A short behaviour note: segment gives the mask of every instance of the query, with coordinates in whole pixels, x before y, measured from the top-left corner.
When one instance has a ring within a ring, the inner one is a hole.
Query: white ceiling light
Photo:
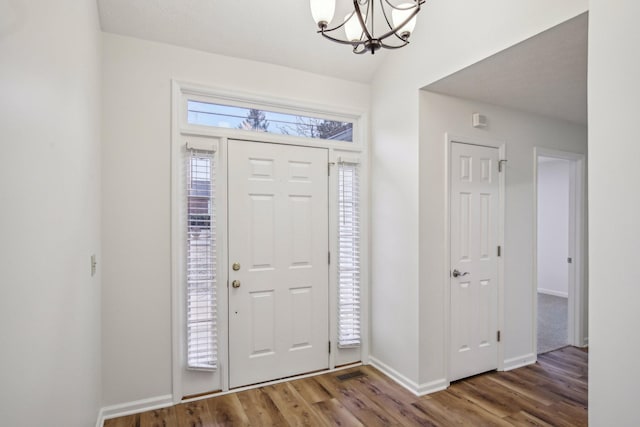
[[[352,45],[354,53],[361,54],[367,52],[374,53],[381,48],[394,49],[406,46],[409,42],[409,38],[415,27],[416,21],[416,16],[425,0],[409,0],[395,5],[392,0],[353,0],[354,10],[345,16],[344,21],[331,29],[329,26],[335,14],[335,0],[310,0],[311,11],[314,19],[319,28],[318,33],[328,39],[338,43]],[[375,5],[377,1],[386,26],[382,35],[376,36],[374,32]],[[329,34],[344,27],[345,38],[335,36]]]
[[[326,27],[333,18],[335,11],[335,0],[325,1],[327,0],[310,0],[311,11],[314,21],[320,26],[322,25]]]

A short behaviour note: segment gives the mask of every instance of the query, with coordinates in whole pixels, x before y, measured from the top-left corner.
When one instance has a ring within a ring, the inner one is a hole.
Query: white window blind
[[[214,152],[187,148],[186,173],[186,288],[187,354],[187,367],[195,369],[217,369],[217,360],[216,283],[217,279],[216,264],[215,189]]]
[[[338,344],[339,348],[356,347],[361,344],[361,333],[360,272],[360,221],[359,210],[360,206],[359,195],[359,165],[354,163],[338,162],[339,196],[339,206],[338,243],[339,247],[338,266],[339,295]]]

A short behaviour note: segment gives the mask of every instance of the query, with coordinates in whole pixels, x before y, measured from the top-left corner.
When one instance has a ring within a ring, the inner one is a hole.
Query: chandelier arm
[[[380,3],[383,16],[387,24],[390,29],[393,28],[389,20],[385,9],[382,3],[382,0],[380,0]],[[390,2],[388,0],[384,0],[388,3]]]
[[[372,40],[373,38],[371,34],[370,34],[365,22],[363,19],[360,7],[358,1],[359,0],[353,0],[354,8],[361,25],[363,31],[368,40]],[[368,2],[367,11],[367,16],[369,12],[369,5],[371,5],[372,19],[373,17],[373,5],[370,3],[374,0],[370,0],[370,2]]]
[[[360,55],[361,55],[370,51],[366,48],[365,48],[362,44],[358,46],[354,46],[353,53]],[[356,48],[361,47],[363,48],[359,50]]]
[[[400,24],[395,27],[396,28],[391,28],[391,30],[379,37],[377,39],[381,41],[382,40],[394,34],[397,34],[397,31],[405,25],[414,17],[415,17],[420,10],[420,6],[418,5],[417,5],[413,12]]]
[[[365,5],[366,3],[366,9],[364,17],[364,23],[365,23],[364,27],[366,30],[366,22],[371,22],[373,21],[373,17],[372,0],[359,0],[361,5]],[[365,35],[365,30],[361,30],[360,36],[360,40],[364,40],[363,39]],[[368,40],[371,40],[371,37],[369,37]],[[373,31],[373,26],[371,31],[372,33]],[[354,12],[355,14],[355,9]]]
[[[390,45],[380,42],[380,46],[387,49],[398,49],[403,47],[409,44],[410,42],[407,40],[403,40],[403,43],[400,45]]]
[[[364,40],[358,41],[353,42],[339,39],[328,35],[324,32],[320,32],[321,35],[326,38],[337,43],[350,45],[356,47],[365,43],[369,41],[368,40]]]
[[[351,18],[355,12],[356,11],[352,12],[349,18],[340,24],[332,28],[328,29],[327,28],[323,29],[322,28],[318,30],[317,29],[317,33],[331,32],[335,30],[339,29],[345,26],[347,20]]]
[[[382,0],[380,0],[381,7],[382,11],[382,13],[387,24],[389,29],[393,29],[393,26],[389,19],[387,15],[387,13],[382,3]],[[391,8],[396,9],[398,9],[389,2],[389,0],[384,0]],[[398,34],[394,32],[394,34],[399,40],[404,41]],[[381,44],[384,48],[385,46]]]
[[[412,8],[410,7],[406,8],[402,8],[394,5],[388,0],[384,0],[392,9],[399,10],[408,10]],[[426,0],[413,0],[416,4],[418,6],[424,4]]]

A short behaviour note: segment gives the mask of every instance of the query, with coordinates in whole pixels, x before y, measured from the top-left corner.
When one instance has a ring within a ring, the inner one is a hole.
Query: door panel
[[[249,194],[250,206],[248,211],[250,228],[249,231],[249,246],[251,249],[251,260],[250,264],[252,269],[262,268],[263,269],[273,268],[275,253],[275,196],[272,194]]]
[[[239,281],[239,287],[229,287],[230,367],[230,387],[237,387],[328,368],[328,183],[327,170],[328,154],[326,149],[312,148],[240,141],[230,141],[228,150],[229,222],[229,281]],[[232,267],[233,263],[239,263],[241,269],[234,271]]]
[[[494,148],[457,143],[452,143],[451,162],[451,220],[451,270],[458,270],[461,276],[450,278],[451,294],[451,351],[450,377],[451,381],[497,368],[497,330],[498,298],[497,279],[498,263],[497,254],[499,197],[498,166],[498,149]]]

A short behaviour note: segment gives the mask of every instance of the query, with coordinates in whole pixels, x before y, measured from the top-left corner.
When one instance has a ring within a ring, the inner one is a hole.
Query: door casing
[[[505,202],[506,150],[506,145],[503,141],[455,135],[446,132],[445,137],[445,157],[444,162],[446,179],[444,192],[445,200],[444,234],[443,238],[445,259],[443,275],[444,297],[443,305],[445,309],[445,369],[447,385],[450,383],[451,311],[450,303],[451,299],[450,274],[453,268],[451,261],[451,246],[450,242],[451,232],[451,211],[450,206],[451,176],[451,149],[453,143],[459,143],[489,147],[498,149],[498,157],[501,164],[502,171],[499,175],[499,216],[497,244],[501,247],[502,255],[506,249],[504,245]],[[504,331],[504,262],[501,255],[498,259],[498,275],[497,279],[498,295],[498,331]],[[504,370],[504,341],[502,340],[498,343],[498,351],[497,370]]]
[[[182,238],[182,231],[180,219],[182,195],[180,183],[183,162],[181,151],[185,141],[195,137],[214,142],[217,146],[218,178],[216,184],[217,198],[219,198],[217,224],[219,230],[227,230],[227,214],[226,203],[227,195],[226,164],[228,139],[237,139],[268,143],[327,148],[329,152],[330,175],[329,180],[329,242],[333,261],[337,252],[337,219],[338,215],[337,196],[337,173],[335,165],[341,159],[357,160],[361,169],[361,254],[361,306],[362,343],[358,348],[338,348],[335,342],[337,334],[337,266],[335,262],[331,263],[329,272],[330,338],[332,342],[332,349],[329,359],[329,371],[335,370],[359,360],[366,364],[369,360],[370,333],[369,328],[369,215],[370,195],[369,187],[368,112],[329,105],[319,105],[294,99],[272,98],[261,94],[239,93],[173,79],[172,83],[171,148],[171,266],[172,395],[171,399],[175,404],[181,402],[186,393],[182,366],[184,333],[182,320],[183,312],[181,292],[181,252],[178,247]],[[290,112],[298,111],[323,117],[355,121],[353,143],[287,136],[228,128],[211,127],[187,123],[187,100],[197,100],[205,102],[216,102],[231,100],[247,105],[268,105]],[[224,319],[224,324],[219,324],[219,365],[216,377],[220,379],[210,391],[225,393],[229,392],[228,371],[227,300],[228,258],[225,250],[218,259],[218,300],[224,302],[219,308],[219,318]],[[227,235],[219,232],[218,241],[220,247],[227,247]],[[189,400],[203,398],[199,396]]]

